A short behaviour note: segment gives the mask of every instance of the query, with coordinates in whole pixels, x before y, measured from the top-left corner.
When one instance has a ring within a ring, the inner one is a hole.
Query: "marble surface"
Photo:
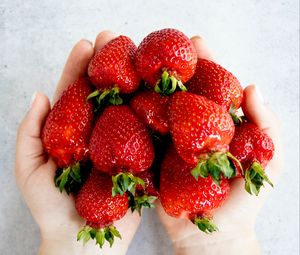
[[[257,232],[264,254],[280,255],[285,254],[298,254],[299,250],[299,111],[299,25],[299,4],[297,0],[284,1],[280,0],[249,0],[241,1],[237,0],[221,1],[202,0],[144,1],[135,0],[129,1],[99,1],[95,0],[77,1],[42,0],[38,1],[1,0],[0,7],[0,171],[0,254],[35,254],[39,243],[39,231],[17,189],[13,175],[16,129],[29,104],[30,98],[34,91],[41,90],[51,97],[67,56],[73,44],[82,38],[93,40],[98,32],[104,29],[110,29],[118,33],[129,35],[138,43],[149,32],[166,27],[175,27],[190,35],[199,34],[206,38],[218,61],[238,76],[243,85],[255,83],[259,86],[266,100],[278,115],[282,122],[284,132],[285,152],[285,168],[284,174],[263,209],[257,222]],[[171,246],[154,211],[144,213],[142,223],[128,252],[131,255],[172,255]]]

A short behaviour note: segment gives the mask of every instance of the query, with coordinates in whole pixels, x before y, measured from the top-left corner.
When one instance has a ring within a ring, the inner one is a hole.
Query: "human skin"
[[[79,217],[75,209],[73,197],[63,193],[59,193],[53,182],[56,166],[53,160],[44,153],[40,136],[44,121],[51,108],[49,100],[44,94],[37,92],[33,98],[30,108],[19,126],[17,139],[16,152],[15,173],[17,182],[25,201],[40,229],[42,241],[38,253],[42,255],[79,254],[99,254],[99,248],[92,240],[84,246],[75,240],[77,233],[85,224],[84,220]],[[224,206],[215,212],[214,220],[221,231],[208,236],[203,234],[192,224],[186,220],[172,218],[165,214],[160,204],[157,202],[157,211],[174,245],[175,253],[180,255],[207,254],[221,254],[226,250],[228,254],[260,254],[260,248],[255,236],[254,226],[258,213],[271,190],[268,186],[261,190],[259,197],[251,196],[243,190],[243,180],[235,180],[231,185],[231,194]],[[270,135],[274,142],[276,150],[274,157],[266,170],[271,180],[276,183],[282,164],[282,153],[278,120],[268,107],[259,98],[256,92],[255,86],[250,86],[245,89],[245,102],[243,106],[243,110],[248,118]],[[75,45],[70,54],[55,92],[52,105],[56,102],[65,88],[79,77],[86,73],[87,66],[94,53],[115,37],[111,31],[103,31],[97,37],[93,47],[91,42],[82,40]],[[139,214],[128,212],[122,220],[116,222],[115,225],[122,235],[122,240],[117,239],[113,247],[104,246],[101,254],[120,255],[125,254],[132,240],[140,221]],[[200,37],[194,37],[192,40],[197,50],[199,57],[213,59],[213,55],[204,42]]]

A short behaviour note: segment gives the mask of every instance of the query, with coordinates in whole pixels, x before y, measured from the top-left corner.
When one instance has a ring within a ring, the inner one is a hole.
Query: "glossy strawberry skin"
[[[120,172],[130,172],[134,174],[147,170],[152,164],[154,156],[154,151],[152,141],[147,129],[133,113],[129,106],[121,105],[123,106],[110,106],[106,108],[98,120],[92,133],[89,145],[90,155],[92,161],[98,170],[111,174],[114,174]]]
[[[173,142],[178,153],[188,164],[196,164],[200,155],[208,152],[221,151],[226,151],[233,137],[235,128],[231,117],[225,109],[204,97],[186,92],[176,92],[171,97],[169,104],[169,120],[170,130]]]
[[[153,130],[161,134],[165,134],[169,132],[168,119],[168,114],[167,116],[168,108],[168,97],[159,94],[152,91],[144,91],[134,96],[130,102],[131,107],[144,124],[148,126]]]
[[[141,178],[144,181],[145,185],[145,189],[140,185],[137,186],[137,192],[139,193],[146,194],[150,196],[157,196],[157,198],[159,194],[154,184],[154,175],[152,172],[148,171],[145,171],[138,174],[137,177]]]
[[[102,228],[110,225],[114,222],[122,218],[126,213],[128,209],[128,199],[126,193],[112,197],[112,182],[111,177],[102,175],[99,171],[93,169],[91,173],[86,182],[85,182],[75,200],[75,206],[77,211],[80,216],[86,220],[88,225],[95,228]]]
[[[198,59],[197,64],[196,70],[194,75],[189,81],[186,86],[189,92],[203,96],[204,96],[218,104],[225,107],[229,111],[232,105],[235,110],[239,108],[241,104],[243,96],[243,90],[241,85],[237,78],[231,73],[221,66],[211,61],[204,59]]]
[[[140,78],[135,70],[134,63],[134,59],[137,48],[130,38],[123,36],[119,36],[111,41],[95,54],[95,55],[89,63],[88,72],[91,81],[99,90],[110,89],[116,86],[119,88],[120,92],[126,94],[134,92],[138,87],[140,82]]]
[[[191,169],[196,165],[191,165],[182,160],[173,147],[169,151],[166,155],[161,168],[160,187],[160,200],[164,209],[168,215],[178,218],[188,218],[192,220],[198,216],[211,216],[213,210],[221,206],[228,196],[230,188],[227,179],[222,179],[219,186],[212,181],[211,177],[205,178],[198,177],[198,182],[191,174]]]
[[[187,82],[193,75],[195,71],[197,59],[197,53],[191,41],[180,31],[173,29],[164,29],[151,33],[146,37],[145,37],[139,46],[136,55],[135,62],[136,68],[141,78],[145,80],[150,86],[154,87],[156,83],[161,77],[163,71],[167,70],[171,76],[172,74],[183,83]]]
[[[54,106],[47,118],[42,133],[42,142],[44,148],[55,161],[59,167],[63,168],[71,165],[83,159],[88,151],[88,141],[92,129],[94,112],[92,103],[86,101],[86,97],[92,92],[91,86],[86,78],[80,78],[68,87],[63,93],[61,97]]]
[[[254,124],[246,121],[236,127],[235,135],[230,145],[230,152],[240,161],[242,165],[244,170],[248,169],[254,161],[258,161],[263,168],[265,168],[269,161],[273,158],[275,148],[272,139],[268,135],[264,133]],[[241,176],[241,172],[239,168],[238,176]]]

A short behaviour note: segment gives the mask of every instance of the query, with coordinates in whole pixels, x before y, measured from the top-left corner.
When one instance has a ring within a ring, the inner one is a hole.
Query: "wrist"
[[[198,255],[201,250],[201,255],[217,255],[226,253],[232,255],[257,255],[261,254],[260,247],[254,230],[250,230],[240,231],[232,233],[221,232],[217,232],[210,235],[205,235],[199,232],[198,235],[193,235],[181,240],[174,242],[175,255]]]
[[[127,251],[128,246],[121,243],[117,243],[117,239],[112,248],[111,249],[107,243],[102,249],[96,244],[94,240],[91,240],[84,245],[82,241],[77,241],[76,236],[72,236],[64,237],[58,235],[57,237],[52,236],[50,237],[42,237],[41,243],[39,249],[39,255],[63,255],[67,254],[78,255],[91,255],[95,254],[110,255],[125,255]]]

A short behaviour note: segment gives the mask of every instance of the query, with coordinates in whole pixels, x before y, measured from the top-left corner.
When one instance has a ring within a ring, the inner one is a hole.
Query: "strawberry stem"
[[[144,181],[140,178],[134,176],[133,174],[129,173],[120,173],[115,176],[112,176],[113,187],[112,190],[112,195],[113,197],[117,195],[118,194],[122,195],[126,192],[128,192],[135,196],[136,190],[137,185],[141,185],[145,190],[145,185]]]
[[[155,92],[165,95],[169,95],[175,92],[177,85],[182,91],[186,91],[187,90],[183,83],[174,76],[170,75],[167,71],[164,71],[162,74],[161,79],[158,80],[154,88]]]
[[[68,194],[73,191],[71,187],[75,187],[81,184],[82,180],[81,176],[82,174],[80,169],[80,165],[77,161],[77,163],[64,169],[61,170],[63,171],[58,171],[54,179],[55,183],[55,184],[59,189],[59,190],[61,193],[64,189],[67,193]]]
[[[250,195],[254,194],[257,196],[258,196],[260,189],[265,184],[262,182],[266,181],[269,185],[273,187],[273,185],[271,181],[269,179],[261,165],[256,161],[254,161],[250,167],[250,168],[245,171],[245,189]]]
[[[235,125],[239,125],[243,122],[243,118],[242,117],[237,115],[237,110],[234,105],[235,104],[231,104],[230,108],[229,113],[231,116]]]
[[[106,240],[110,245],[111,248],[113,244],[115,237],[122,239],[120,234],[118,230],[113,226],[112,225],[104,228],[96,229],[86,225],[83,229],[78,232],[77,237],[77,241],[78,241],[82,240],[84,245],[91,239],[95,239],[97,244],[102,248]]]
[[[232,161],[235,161],[239,166],[242,170],[242,167],[240,163],[231,153],[227,152],[226,153],[222,152],[215,152],[210,155],[205,155],[204,158],[200,159],[196,167],[191,170],[191,174],[193,175],[196,180],[198,180],[199,176],[203,178],[207,178],[209,175],[217,185],[220,185],[220,180],[221,182],[222,174],[225,178],[229,179],[235,177],[236,173],[236,169],[235,166]]]
[[[129,202],[132,213],[133,212],[136,210],[139,214],[141,217],[141,210],[143,207],[148,208],[155,208],[154,201],[158,198],[155,196],[149,196],[145,194],[144,195],[136,197],[132,196],[129,196]]]
[[[211,219],[207,217],[198,217],[191,221],[201,230],[201,231],[207,234],[211,234],[213,232],[218,231],[218,229],[217,227]]]
[[[88,100],[94,98],[97,106],[95,110],[96,111],[97,111],[103,106],[105,106],[109,104],[115,105],[119,105],[123,103],[123,101],[119,94],[119,88],[116,86],[111,89],[106,89],[102,91],[96,90],[90,94],[88,96],[86,100]]]

